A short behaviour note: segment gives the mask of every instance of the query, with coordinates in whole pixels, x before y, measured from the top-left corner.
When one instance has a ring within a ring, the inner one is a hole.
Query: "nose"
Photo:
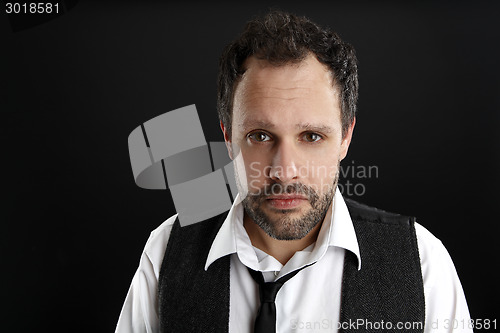
[[[283,183],[289,183],[295,181],[298,177],[298,154],[292,142],[282,141],[276,145],[276,150],[272,160],[271,168],[269,170],[269,176],[272,180]]]

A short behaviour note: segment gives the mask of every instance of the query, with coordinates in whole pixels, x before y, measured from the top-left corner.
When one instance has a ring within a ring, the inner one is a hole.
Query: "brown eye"
[[[263,132],[255,132],[251,134],[248,137],[254,141],[259,142],[265,142],[270,140],[271,139],[270,136]]]
[[[316,133],[309,132],[309,133],[304,134],[304,136],[303,137],[305,141],[310,142],[316,142],[322,139],[322,136]]]

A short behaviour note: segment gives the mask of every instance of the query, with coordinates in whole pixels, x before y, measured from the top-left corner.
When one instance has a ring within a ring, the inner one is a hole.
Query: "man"
[[[234,160],[239,193],[229,213],[182,228],[174,215],[152,233],[147,243],[120,316],[116,332],[282,332],[355,330],[436,331],[471,331],[466,324],[469,318],[466,301],[452,261],[441,242],[411,218],[385,212],[343,198],[337,188],[340,161],[346,157],[354,128],[358,85],[356,60],[353,48],[333,33],[304,18],[276,11],[248,23],[242,35],[225,49],[220,62],[218,105],[221,127],[230,157]]]

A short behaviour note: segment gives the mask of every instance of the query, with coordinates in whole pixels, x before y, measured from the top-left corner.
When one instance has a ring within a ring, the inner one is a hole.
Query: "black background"
[[[245,21],[273,6],[309,17],[320,24],[329,26],[356,47],[359,61],[360,92],[359,111],[354,137],[345,165],[377,166],[379,177],[361,180],[366,192],[354,199],[392,211],[418,216],[419,222],[440,238],[452,256],[465,291],[472,318],[497,319],[499,291],[497,281],[499,219],[497,215],[500,159],[499,109],[500,9],[499,2],[294,2],[202,3],[81,1],[65,14],[42,24],[14,32],[2,4],[0,19],[2,183],[1,231],[3,331],[49,331],[113,332],[127,291],[149,233],[175,212],[169,191],[146,191],[135,186],[128,156],[127,137],[134,128],[157,115],[187,105],[196,104],[207,141],[222,141],[215,108],[217,61],[222,48],[240,32]]]

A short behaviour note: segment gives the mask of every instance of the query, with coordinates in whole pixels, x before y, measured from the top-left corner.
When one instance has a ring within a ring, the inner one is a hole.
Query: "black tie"
[[[277,293],[286,281],[290,279],[303,269],[313,264],[311,264],[305,266],[290,273],[273,282],[265,282],[262,273],[258,271],[255,271],[247,267],[253,279],[259,284],[260,306],[257,315],[254,328],[254,333],[276,333],[276,311],[275,300]]]

